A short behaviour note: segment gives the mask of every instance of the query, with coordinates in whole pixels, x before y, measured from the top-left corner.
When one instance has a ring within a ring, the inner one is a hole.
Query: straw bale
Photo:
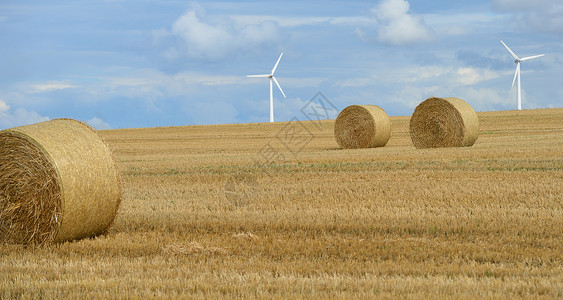
[[[352,105],[347,107],[339,113],[335,123],[334,134],[336,140],[340,147],[347,149],[382,147],[387,143],[390,137],[390,121],[388,116],[383,109],[375,105]]]
[[[473,145],[477,139],[479,134],[479,124],[477,114],[469,104],[461,99],[452,97],[448,98],[443,98],[431,97],[419,104],[411,117],[410,124],[410,133],[411,139],[416,148],[468,147]]]
[[[69,119],[58,119],[50,121],[0,131],[0,242],[30,244],[40,244],[73,240],[102,234],[111,224],[117,212],[121,197],[118,175],[110,150],[96,132],[84,123]]]

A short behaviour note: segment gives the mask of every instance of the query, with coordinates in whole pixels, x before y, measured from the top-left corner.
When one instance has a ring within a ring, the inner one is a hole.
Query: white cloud
[[[316,25],[332,24],[335,25],[365,25],[372,24],[375,22],[372,18],[361,16],[337,17],[300,16],[299,17],[289,16],[259,15],[236,15],[229,17],[240,27],[252,24],[253,25],[258,25],[264,22],[269,21],[274,22],[281,27],[294,27]]]
[[[49,117],[44,117],[33,111],[29,111],[25,109],[21,108],[16,109],[12,114],[10,111],[10,106],[6,103],[0,99],[0,129],[4,129],[19,126],[31,124],[50,120]]]
[[[506,89],[497,90],[490,87],[497,84],[492,81],[503,76],[511,77],[512,70],[496,71],[486,68],[452,66],[430,65],[425,66],[407,65],[398,65],[394,68],[388,70],[383,74],[377,71],[368,76],[357,78],[349,78],[336,83],[335,85],[345,88],[370,87],[374,90],[373,95],[368,95],[362,99],[376,99],[379,103],[393,108],[402,107],[413,108],[428,97],[458,97],[468,101],[479,110],[490,110],[510,108],[510,100],[514,98],[507,94],[510,90],[508,84]],[[360,91],[367,91],[365,88]]]
[[[377,86],[381,84],[388,85],[401,84],[405,84],[409,85],[414,84],[432,84],[437,81],[443,82],[446,80],[450,80],[454,74],[454,68],[445,66],[431,65],[426,66],[408,65],[405,66],[395,65],[395,67],[382,72],[378,71],[362,77],[353,77],[335,81],[334,85],[345,88],[356,88],[373,86]]]
[[[95,117],[85,122],[92,127],[97,130],[103,130],[112,129],[112,127],[107,123],[100,119],[96,117]]]
[[[563,14],[563,2],[560,0],[538,0],[534,1],[524,0],[493,0],[493,6],[497,11],[510,13],[515,15],[518,26],[522,27],[526,29],[530,28],[540,32],[548,32],[563,35],[563,18],[561,17]]]
[[[514,98],[509,90],[499,92],[498,90],[489,88],[477,87],[471,85],[455,86],[449,86],[443,85],[435,86],[407,86],[396,92],[392,98],[393,102],[402,103],[413,109],[423,101],[429,97],[457,97],[466,101],[477,111],[489,111],[501,109],[513,109],[512,105],[515,103]]]
[[[336,85],[343,87],[363,87],[371,85],[375,84],[374,83],[374,79],[370,77],[360,77],[358,78],[350,78],[337,82]]]
[[[215,75],[198,72],[181,72],[171,75],[152,69],[132,69],[122,69],[121,73],[99,79],[100,83],[87,89],[88,93],[95,95],[98,93],[114,95],[130,98],[149,98],[153,99],[164,98],[170,96],[189,95],[201,88],[210,87],[222,87],[232,85],[240,86],[243,85],[254,85],[267,88],[267,80],[252,78],[247,78],[244,74],[238,75]],[[277,78],[282,88],[287,87],[297,88],[304,87],[315,87],[321,84],[327,78],[315,77],[296,78],[294,77]],[[258,69],[257,73],[261,73]]]
[[[396,95],[396,96],[392,98],[392,102],[396,102],[405,104],[408,107],[413,109],[421,102],[427,98],[432,96],[443,97],[445,92],[442,86],[433,85],[423,86],[406,86],[401,89]]]
[[[484,33],[482,32],[488,33],[496,31],[506,31],[507,16],[496,14],[492,14],[489,12],[469,12],[461,11],[459,12],[451,12],[446,14],[442,13],[438,13],[424,14],[423,16],[426,23],[432,30],[438,38],[445,36],[456,36],[479,32]]]
[[[398,67],[393,69],[387,70],[387,72],[376,76],[378,80],[388,83],[415,83],[419,82],[428,83],[432,83],[438,81],[443,81],[444,78],[450,78],[453,69],[447,66],[431,65],[426,66],[406,66],[403,68]]]
[[[67,82],[61,81],[46,81],[48,82],[39,83],[30,85],[30,92],[45,92],[49,91],[66,89],[79,87],[76,85],[74,85]]]
[[[403,45],[421,42],[426,42],[434,39],[431,31],[427,26],[423,18],[409,13],[410,4],[405,0],[382,0],[372,11],[379,24],[377,36],[377,40],[383,43],[395,45]]]
[[[488,80],[492,79],[497,78],[505,73],[496,72],[486,69],[480,69],[468,67],[457,68],[456,75],[457,81],[463,85],[472,85]]]
[[[4,113],[8,111],[9,111],[10,107],[10,106],[1,100],[0,101],[0,113]]]
[[[327,80],[329,79],[325,77],[305,77],[301,78],[295,77],[288,77],[278,78],[276,77],[283,89],[286,86],[293,88],[313,87],[317,87]],[[251,80],[253,83],[257,81]],[[264,80],[264,84],[268,81]],[[248,81],[245,83],[249,83]]]
[[[166,58],[172,60],[179,58],[185,53],[192,58],[203,59],[209,61],[217,61],[225,59],[229,57],[238,51],[254,51],[259,48],[277,46],[284,35],[276,22],[271,20],[263,20],[259,23],[255,24],[241,22],[241,18],[237,21],[225,16],[221,17],[210,18],[206,17],[205,11],[201,6],[194,5],[173,23],[170,31],[166,30],[154,31],[155,38],[157,42],[170,37],[179,37],[183,44],[177,44],[164,50],[162,55]]]
[[[231,36],[225,27],[210,25],[200,21],[195,11],[188,11],[175,22],[172,27],[172,33],[181,37],[186,43],[190,54],[194,56],[205,56],[212,59],[225,55],[224,51],[229,48],[234,42],[233,36]]]
[[[510,90],[500,91],[495,89],[470,86],[464,86],[453,91],[452,94],[466,101],[477,111],[491,111],[501,109],[515,109],[516,102]]]

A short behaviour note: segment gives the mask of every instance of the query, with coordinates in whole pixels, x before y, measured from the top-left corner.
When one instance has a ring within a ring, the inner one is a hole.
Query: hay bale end
[[[472,146],[478,138],[479,132],[479,124],[477,114],[469,104],[461,99],[452,97],[448,98],[443,98],[431,97],[419,104],[416,108],[410,120],[410,133],[411,139],[416,148],[468,147]]]
[[[115,218],[121,197],[118,173],[108,147],[93,129],[81,122],[69,119],[54,120],[0,131],[0,242],[26,244],[40,244],[73,240],[102,234],[110,225]]]
[[[352,105],[347,107],[339,113],[335,123],[334,134],[336,140],[340,147],[347,149],[382,147],[387,143],[390,137],[390,121],[388,116],[383,109],[375,105]]]

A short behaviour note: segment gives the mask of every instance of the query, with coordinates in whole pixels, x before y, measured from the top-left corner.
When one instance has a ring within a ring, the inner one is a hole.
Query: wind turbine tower
[[[273,82],[276,82],[275,83],[284,97],[285,98],[286,96],[283,91],[280,85],[274,76],[274,72],[275,72],[280,61],[283,55],[283,52],[282,52],[273,68],[269,74],[257,75],[247,75],[247,77],[254,77],[269,78],[269,84],[270,90],[269,88],[270,96],[270,122],[274,122],[273,100]]]
[[[516,80],[516,78],[518,78],[517,83],[517,92],[518,106],[518,110],[521,110],[521,85],[520,72],[521,74],[520,67],[520,62],[543,56],[545,55],[543,54],[522,58],[520,59],[501,39],[501,42],[504,46],[510,53],[514,59],[514,63],[516,63],[516,69],[512,85],[513,87]]]

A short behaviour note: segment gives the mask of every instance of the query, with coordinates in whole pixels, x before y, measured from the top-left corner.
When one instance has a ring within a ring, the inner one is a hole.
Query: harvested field
[[[409,117],[391,117],[391,136],[385,148],[341,150],[333,137],[334,120],[322,122],[322,126],[309,122],[176,127],[101,131],[114,155],[122,183],[122,202],[114,223],[107,234],[96,238],[45,246],[0,245],[0,298],[19,297],[118,297],[127,295],[158,297],[166,296],[322,298],[335,297],[449,297],[563,297],[563,109],[533,110],[479,113],[480,137],[471,148],[415,149],[409,137]]]

